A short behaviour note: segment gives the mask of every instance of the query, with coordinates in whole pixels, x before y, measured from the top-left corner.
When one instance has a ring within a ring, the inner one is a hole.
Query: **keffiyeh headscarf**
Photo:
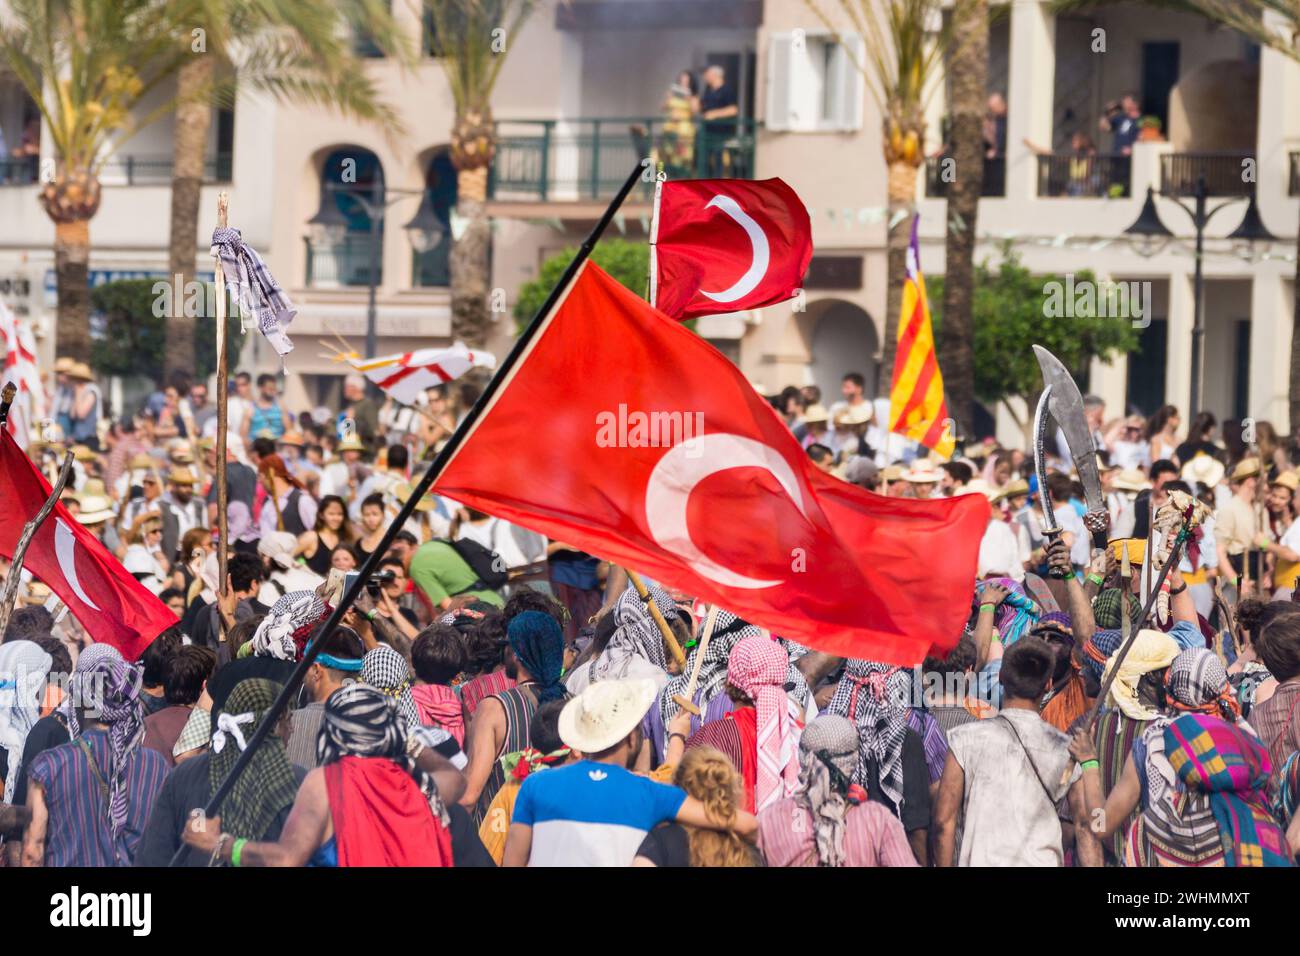
[[[73,679],[96,666],[100,661],[124,661],[117,649],[105,643],[94,643],[82,650],[75,665]],[[58,712],[63,716],[67,724],[71,740],[76,740],[81,732],[74,704],[74,695],[68,693],[60,703]]]
[[[0,646],[0,747],[6,751],[8,760],[4,791],[4,802],[11,803],[21,767],[22,755],[27,736],[40,715],[40,695],[53,663],[52,657],[34,641],[12,640]]]
[[[634,587],[629,586],[616,602],[613,611],[616,628],[603,652],[593,663],[590,672],[592,681],[627,678],[629,669],[637,658],[647,661],[661,670],[667,670],[662,635],[651,614]],[[675,605],[669,594],[656,584],[647,584],[648,595],[667,621],[675,611]]]
[[[1118,588],[1111,588],[1102,591],[1093,599],[1092,603],[1095,622],[1099,629],[1116,630],[1121,629],[1122,619],[1121,610],[1122,590]],[[1128,605],[1130,621],[1135,629],[1140,627],[1142,614],[1142,601],[1130,593]]]
[[[420,727],[419,713],[411,693],[412,679],[409,666],[401,654],[389,645],[381,644],[364,654],[359,680],[393,700],[397,709],[410,729]]]
[[[908,705],[911,676],[909,671],[890,664],[850,658],[826,713],[846,717],[856,725],[859,740],[858,759],[852,775],[853,782],[863,786],[867,785],[867,765],[872,760],[877,761],[880,788],[901,812],[903,801],[903,776],[902,749],[907,730]]]
[[[728,656],[739,641],[748,637],[763,637],[762,629],[744,621],[729,611],[719,609],[709,644],[704,649],[697,682],[697,700],[701,707],[724,691],[727,678]],[[674,695],[684,695],[701,650],[697,644],[687,657],[682,673],[670,678],[660,697],[660,711],[666,726],[680,707],[673,699]],[[704,624],[696,637],[702,637]]]
[[[1082,647],[1084,656],[1083,669],[1099,680],[1110,657],[1120,646],[1123,640],[1121,630],[1097,630],[1093,635]]]
[[[209,712],[194,706],[172,749],[173,757],[178,757],[191,751],[208,748],[211,737],[211,718]]]
[[[756,714],[756,753],[757,761],[754,796],[755,812],[793,794],[798,785],[798,766],[797,743],[799,733],[785,685],[789,662],[786,651],[770,638],[750,636],[739,641],[729,654],[727,680],[754,701]]]
[[[563,698],[566,690],[560,680],[563,669],[564,637],[557,622],[548,614],[538,611],[523,611],[514,617],[508,625],[507,634],[511,647],[519,661],[533,678],[539,704]]]
[[[1119,708],[1122,713],[1135,720],[1145,721],[1154,719],[1160,715],[1158,711],[1143,703],[1138,696],[1138,684],[1143,675],[1169,666],[1180,653],[1179,645],[1165,633],[1150,629],[1139,631],[1129,651],[1124,657],[1109,690],[1108,703]],[[1114,670],[1115,658],[1110,658],[1105,666],[1103,676]]]
[[[280,356],[288,354],[294,348],[285,330],[296,314],[294,307],[258,253],[242,239],[240,229],[220,227],[214,229],[211,242],[213,254],[220,258],[226,285],[234,287],[234,296],[240,308],[241,330],[244,330],[245,315],[254,318],[259,329]]]
[[[103,656],[84,669],[79,664],[70,689],[73,698],[87,713],[107,725],[110,745],[110,766],[99,768],[109,783],[109,830],[119,861],[123,863],[119,837],[128,815],[126,777],[128,759],[141,745],[144,735],[144,711],[139,695],[143,680],[143,671],[117,657]]]
[[[1241,708],[1222,662],[1214,653],[1204,648],[1192,648],[1183,651],[1172,661],[1166,676],[1169,706],[1175,711],[1203,713],[1234,723],[1241,717]]]
[[[294,802],[298,786],[282,740],[273,734],[268,736],[254,754],[250,763],[223,802],[220,809],[223,829],[235,838],[262,840],[277,816]],[[231,691],[217,717],[217,729],[212,738],[209,772],[210,797],[227,776],[281,690],[281,685],[263,678],[250,678],[240,682]]]
[[[800,784],[795,800],[812,815],[817,856],[820,866],[841,867],[845,865],[847,856],[845,847],[846,817],[850,804],[851,779],[858,761],[858,734],[853,722],[842,716],[827,714],[814,719],[804,730],[800,740]]]
[[[318,764],[323,767],[336,762],[346,756],[387,758],[404,767],[417,784],[437,820],[446,828],[450,821],[431,775],[419,768],[408,752],[408,726],[394,700],[373,687],[359,683],[345,686],[330,696],[326,703],[317,745]]]
[[[255,656],[269,657],[293,662],[299,658],[314,628],[330,614],[330,606],[314,591],[305,590],[290,592],[279,598],[259,624],[249,643]]]

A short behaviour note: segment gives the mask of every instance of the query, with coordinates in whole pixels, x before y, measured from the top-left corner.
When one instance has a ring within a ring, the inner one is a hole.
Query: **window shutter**
[[[773,33],[770,39],[767,73],[767,102],[765,126],[768,130],[786,131],[792,129],[792,89],[793,33]]]
[[[840,108],[840,129],[855,131],[861,129],[863,122],[863,103],[865,78],[860,68],[865,65],[865,46],[862,36],[855,34],[849,34],[844,36],[837,62],[841,65],[839,80],[841,94],[839,98]]]

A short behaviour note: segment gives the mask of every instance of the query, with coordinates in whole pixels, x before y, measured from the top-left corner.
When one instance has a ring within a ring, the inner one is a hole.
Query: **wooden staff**
[[[666,646],[670,651],[678,665],[684,667],[685,663],[685,656],[683,651],[659,609],[652,599],[646,587],[638,574],[625,568],[626,573],[641,600],[648,610],[660,631]]]
[[[15,606],[18,588],[21,580],[21,570],[26,551],[36,533],[52,511],[59,499],[72,471],[74,459],[73,453],[69,450],[66,455],[61,469],[49,496],[35,517],[25,524],[13,553],[10,566],[0,598],[0,635],[4,634]]]
[[[228,509],[227,442],[228,420],[228,350],[226,330],[226,288],[221,260],[214,249],[214,282],[217,292],[215,297],[217,361],[217,429],[215,449],[215,475],[217,506],[219,599],[226,596],[228,589]],[[217,223],[220,228],[228,227],[228,193],[222,190],[217,199]],[[224,617],[217,615],[223,635],[225,630]]]
[[[1127,645],[1131,632],[1131,623],[1129,613],[1129,608],[1131,581],[1132,574],[1130,553],[1126,541],[1122,549],[1121,566],[1121,591],[1120,600],[1121,622],[1121,641]]]
[[[700,642],[695,651],[696,660],[693,666],[684,694],[673,696],[674,701],[685,710],[696,716],[701,716],[701,710],[692,700],[697,687],[698,678],[715,625],[719,610],[718,605],[711,605],[706,618],[704,629]]]

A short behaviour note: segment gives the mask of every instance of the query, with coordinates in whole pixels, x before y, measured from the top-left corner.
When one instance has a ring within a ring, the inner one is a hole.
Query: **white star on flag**
[[[419,396],[428,388],[455,380],[474,367],[495,369],[497,359],[491,353],[469,349],[459,342],[448,348],[420,350],[351,362],[354,367],[379,388],[398,402],[409,405],[417,404]]]

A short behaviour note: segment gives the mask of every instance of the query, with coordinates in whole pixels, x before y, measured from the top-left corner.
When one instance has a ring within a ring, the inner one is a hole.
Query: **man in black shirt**
[[[731,164],[724,145],[728,138],[735,135],[736,129],[735,119],[739,114],[736,95],[733,89],[725,83],[725,70],[720,65],[710,65],[703,74],[704,87],[699,97],[708,175],[713,176],[726,175]]]

